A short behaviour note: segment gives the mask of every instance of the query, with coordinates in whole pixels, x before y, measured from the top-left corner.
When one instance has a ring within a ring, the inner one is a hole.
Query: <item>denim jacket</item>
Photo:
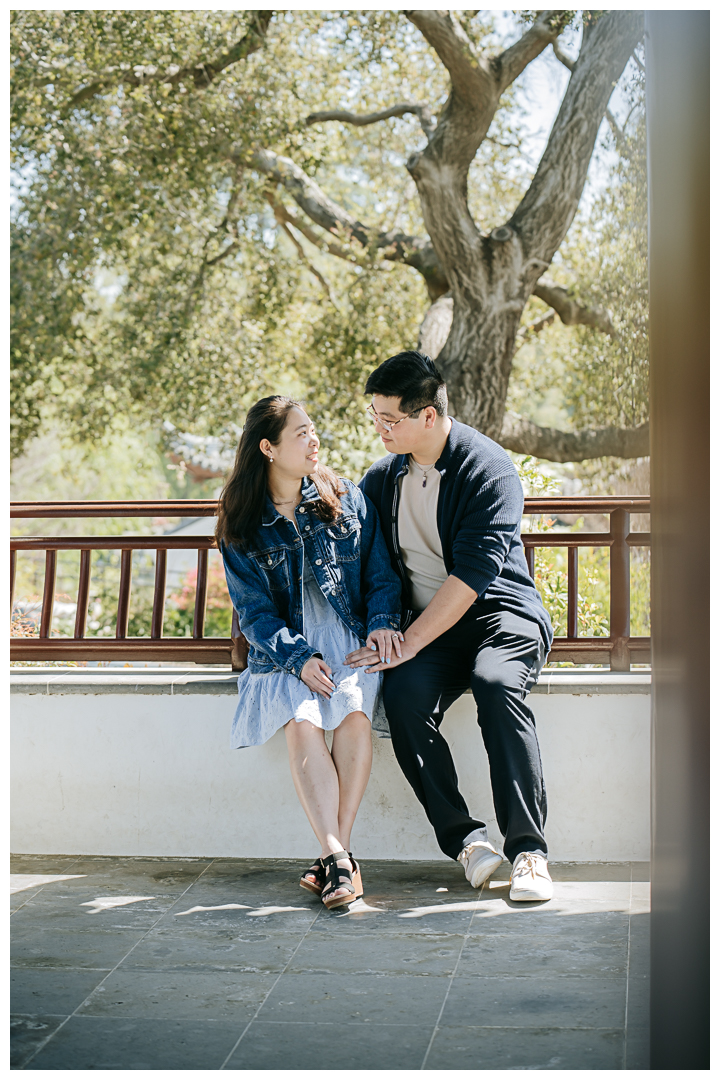
[[[352,482],[342,479],[346,493],[341,495],[341,515],[333,522],[322,522],[311,506],[319,497],[313,481],[306,477],[302,484],[301,501],[294,513],[297,528],[277,511],[267,496],[262,522],[250,548],[243,551],[236,545],[220,543],[230,597],[239,618],[240,628],[250,644],[248,669],[257,674],[281,670],[299,677],[304,664],[316,653],[301,632],[303,625],[302,582],[304,559],[308,559],[321,591],[345,625],[362,641],[374,629],[387,628],[400,629],[401,585],[391,565],[375,508]]]

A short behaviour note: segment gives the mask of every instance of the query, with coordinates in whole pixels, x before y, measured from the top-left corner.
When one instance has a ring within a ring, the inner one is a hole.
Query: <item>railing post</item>
[[[578,569],[579,563],[577,546],[569,546],[568,551],[568,574],[567,597],[567,635],[569,639],[577,637],[578,621]]]
[[[164,614],[167,564],[167,550],[163,548],[156,549],[155,580],[151,629],[151,639],[157,640],[162,638]]]
[[[616,509],[610,513],[610,531],[612,538],[612,544],[610,548],[610,636],[612,641],[610,664],[611,670],[630,671],[630,653],[628,645],[630,634],[630,550],[627,539],[630,529],[630,513],[623,509]]]
[[[531,545],[525,545],[525,555],[529,573],[534,581],[535,575],[535,548]]]
[[[193,625],[193,640],[203,639],[204,633],[205,614],[207,591],[208,557],[208,548],[198,549],[196,592]]]
[[[132,549],[124,548],[121,552],[121,566],[119,592],[116,628],[116,640],[124,640],[127,636],[127,628],[128,624],[132,566]]]
[[[10,615],[12,619],[16,571],[16,558],[17,552],[13,549],[11,549],[10,556]]]
[[[76,639],[83,639],[85,635],[88,604],[91,563],[91,549],[82,549],[80,553],[80,561],[78,591],[74,635]]]
[[[57,551],[49,548],[46,552],[45,576],[39,635],[42,640],[50,637],[54,603],[56,573]]]

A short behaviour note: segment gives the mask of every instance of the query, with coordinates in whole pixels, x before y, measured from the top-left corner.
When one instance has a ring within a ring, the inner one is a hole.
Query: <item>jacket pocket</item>
[[[354,561],[360,557],[360,525],[357,519],[347,518],[325,526],[325,540],[330,550],[330,556],[339,563]]]
[[[258,568],[271,591],[280,591],[290,588],[290,578],[286,549],[277,549],[272,551],[253,553],[250,556]]]

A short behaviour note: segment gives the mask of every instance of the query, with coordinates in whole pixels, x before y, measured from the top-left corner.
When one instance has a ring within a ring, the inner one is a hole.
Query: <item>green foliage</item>
[[[343,205],[374,227],[423,233],[420,205],[403,163],[422,140],[416,118],[403,118],[359,130],[332,123],[306,126],[309,112],[335,106],[370,112],[393,100],[443,101],[446,75],[420,34],[400,12],[277,12],[261,51],[227,67],[207,87],[190,75],[175,82],[159,81],[170,65],[189,70],[224,53],[249,31],[249,13],[242,11],[16,11],[12,13],[12,147],[18,195],[13,221],[12,360],[13,453],[58,420],[79,441],[103,439],[118,416],[135,426],[169,419],[181,429],[207,435],[239,421],[252,399],[282,387],[321,398],[333,463],[345,458],[356,473],[368,459],[368,437],[353,419],[360,382],[376,361],[413,341],[427,301],[424,284],[413,269],[383,262],[356,247],[347,263],[323,253],[297,235],[304,257],[279,228],[266,197],[271,184],[234,164],[238,151],[259,144],[290,156]],[[522,188],[512,94],[508,94],[471,173],[472,211],[491,226],[510,211]],[[484,45],[498,44],[486,13],[463,16],[465,28]]]
[[[568,288],[570,296],[584,305],[609,310],[616,336],[612,337],[586,326],[565,327],[557,320],[537,333],[529,332],[515,358],[508,407],[544,425],[578,429],[608,425],[635,427],[648,420],[648,378],[647,191],[644,74],[637,65],[631,68],[625,89],[627,115],[623,125],[609,126],[602,142],[605,153],[616,158],[606,189],[599,193],[585,212],[579,213],[551,268],[552,279]],[[527,328],[548,310],[533,297],[522,319]]]

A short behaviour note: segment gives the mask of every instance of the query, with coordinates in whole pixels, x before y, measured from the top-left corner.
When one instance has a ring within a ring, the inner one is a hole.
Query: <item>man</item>
[[[479,724],[488,756],[496,818],[504,839],[504,853],[512,865],[511,900],[548,900],[553,895],[545,841],[546,797],[534,718],[525,698],[536,681],[552,640],[551,622],[527,569],[520,533],[524,499],[516,469],[504,449],[484,435],[448,416],[446,386],[434,362],[418,351],[405,351],[385,361],[368,377],[365,392],[374,396],[368,410],[389,454],[371,467],[359,485],[378,510],[387,546],[403,585],[404,633],[397,640],[399,655],[379,656],[368,647],[350,654],[346,662],[384,673],[384,700],[394,748],[400,766],[424,808],[443,852],[461,862],[473,887],[480,887],[500,865],[503,856],[489,842],[485,822],[471,816],[460,791],[450,750],[439,729],[448,706],[470,687],[477,703]]]

